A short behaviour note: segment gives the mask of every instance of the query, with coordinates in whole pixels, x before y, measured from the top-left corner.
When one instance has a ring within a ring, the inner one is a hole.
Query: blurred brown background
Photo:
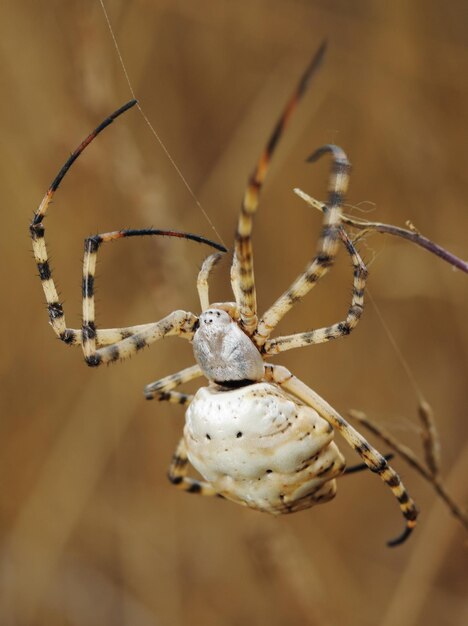
[[[390,551],[384,544],[403,527],[396,501],[376,477],[366,473],[344,479],[332,504],[276,520],[225,502],[184,495],[171,487],[164,475],[184,422],[178,407],[144,401],[142,386],[193,362],[189,344],[172,338],[127,362],[95,371],[85,367],[79,349],[68,349],[52,336],[28,240],[28,220],[67,155],[102,118],[131,97],[98,1],[3,1],[0,25],[2,244],[3,256],[1,474],[0,621],[2,625],[326,625],[468,624],[466,533],[435,497],[431,488],[398,459],[394,463],[421,509],[420,525],[406,545]],[[321,39],[330,41],[326,62],[302,104],[274,160],[255,227],[256,272],[261,310],[274,300],[304,266],[314,250],[320,219],[291,192],[297,185],[319,198],[325,196],[327,167],[303,162],[318,145],[333,141],[346,149],[354,166],[349,199],[356,215],[401,225],[409,218],[422,232],[460,256],[467,258],[468,9],[465,0],[397,2],[331,0],[179,1],[106,1],[133,85],[141,104],[225,241],[230,245],[245,182],[285,101]],[[447,486],[461,504],[467,502],[467,442],[468,277],[413,245],[375,235],[360,246],[371,270],[369,288],[415,379],[437,415]],[[87,235],[123,227],[169,227],[215,236],[136,108],[107,130],[78,161],[59,191],[47,221],[47,237],[69,324],[79,326],[82,240]],[[419,452],[416,392],[370,302],[361,323],[350,338],[286,354],[280,360],[343,412],[360,407]],[[103,248],[99,258],[97,324],[105,327],[154,321],[177,307],[199,312],[194,280],[207,249],[179,240],[127,241]],[[280,332],[311,328],[343,318],[351,291],[351,264],[342,252],[335,270],[284,320]],[[229,299],[227,261],[213,282],[213,299]],[[358,461],[341,441],[351,464]]]

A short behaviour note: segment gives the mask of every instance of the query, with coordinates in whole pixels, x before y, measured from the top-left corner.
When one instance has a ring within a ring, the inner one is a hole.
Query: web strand
[[[137,100],[137,108],[171,164],[175,170],[193,199],[195,203],[220,241],[227,247],[212,221],[195,194],[190,185],[175,161],[161,138],[140,105]],[[367,293],[382,326],[417,396],[421,400],[425,398],[407,360],[404,356],[396,340],[386,322],[375,300],[367,288]],[[103,0],[99,0],[118,58],[131,94],[132,98],[138,100],[134,90],[125,64],[107,11]]]
[[[224,246],[227,247],[221,236],[217,230],[209,216],[201,204],[184,175],[171,155],[169,151],[147,116],[144,112],[139,103],[130,80],[114,31],[111,24],[110,19],[103,0],[99,0],[114,46],[131,94],[133,99],[137,100],[137,107],[145,122],[148,126],[171,164],[175,170],[193,199],[195,203],[202,213],[213,231]]]
[[[380,309],[368,288],[366,290],[368,297],[387,336],[389,341],[393,348],[414,390],[418,398],[419,402],[425,401],[424,395],[408,362],[398,344]]]

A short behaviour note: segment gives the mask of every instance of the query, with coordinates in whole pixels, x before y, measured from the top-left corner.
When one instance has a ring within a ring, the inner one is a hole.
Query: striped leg
[[[96,342],[98,347],[108,346],[145,330],[151,325],[149,324],[142,324],[133,326],[117,328],[101,329],[96,330]],[[83,334],[81,329],[66,328],[67,339],[66,343],[70,345],[82,345],[83,341]]]
[[[195,479],[187,476],[189,461],[187,455],[185,440],[182,437],[174,453],[168,473],[168,477],[171,483],[176,486],[181,490],[206,496],[214,496],[219,495],[208,482]]]
[[[159,400],[166,400],[184,405],[189,404],[193,396],[185,394],[180,394],[172,390],[182,384],[189,382],[203,375],[201,368],[197,365],[195,365],[163,378],[155,382],[146,385],[144,391],[145,397],[149,400],[156,398]],[[187,400],[182,401],[182,397]]]
[[[222,258],[222,254],[216,253],[207,257],[204,261],[197,278],[197,288],[202,312],[209,308],[209,287],[208,282],[210,274]]]
[[[153,229],[129,230],[116,231],[92,237],[85,240],[85,251],[83,265],[83,281],[82,285],[83,297],[83,309],[82,344],[85,360],[89,366],[98,366],[102,364],[124,359],[134,354],[145,347],[169,335],[178,335],[190,340],[193,336],[198,318],[191,313],[183,311],[174,311],[160,321],[143,325],[136,333],[120,340],[113,344],[98,348],[98,332],[95,323],[94,290],[94,281],[98,248],[103,243],[126,237],[160,234],[162,233]]]
[[[136,104],[137,100],[132,100],[114,112],[99,125],[77,148],[69,157],[51,184],[34,216],[33,220],[30,226],[30,233],[33,245],[33,251],[46,298],[50,321],[54,331],[59,338],[66,343],[77,344],[81,342],[81,333],[77,330],[67,328],[62,304],[59,299],[57,290],[53,280],[48,260],[48,256],[44,238],[45,231],[43,221],[50,203],[62,180],[74,162],[88,145],[108,126],[118,117]],[[112,332],[112,339],[116,336]]]
[[[62,167],[50,186],[35,213],[30,228],[34,254],[36,263],[46,299],[50,322],[55,333],[64,342],[71,345],[79,345],[83,343],[83,335],[81,330],[67,327],[62,304],[59,299],[58,292],[52,276],[45,240],[45,230],[43,222],[50,204],[65,175],[76,160],[88,145],[106,128],[118,117],[136,104],[137,100],[132,100],[117,110],[108,117],[94,130],[86,138],[73,152]],[[101,346],[107,346],[144,331],[151,325],[139,325],[125,328],[103,329],[96,331],[96,345]],[[139,234],[165,234],[190,239],[210,245],[209,241],[201,237],[170,231],[156,231],[152,229],[144,231],[119,231],[114,238]],[[215,243],[214,247],[220,250],[226,251],[224,247]]]
[[[44,227],[41,223],[31,225],[31,234],[33,242],[33,249],[35,258],[47,303],[50,323],[56,335],[65,343],[69,345],[82,345],[82,330],[67,327],[63,308],[62,304],[59,300],[58,293],[51,271],[49,264],[47,250],[44,238]],[[139,332],[144,329],[148,325],[138,325],[124,328],[102,329],[97,332],[96,341],[99,346],[109,345]]]
[[[59,299],[58,292],[52,274],[49,263],[47,250],[44,237],[44,227],[41,221],[47,208],[43,206],[49,204],[53,193],[49,190],[38,211],[30,229],[33,245],[33,252],[46,299],[50,323],[56,335],[65,343],[69,345],[82,345],[82,330],[69,328],[66,323],[63,306]],[[122,328],[104,329],[96,330],[96,343],[100,347],[115,343],[142,331],[147,328],[147,324]]]
[[[329,184],[329,196],[327,210],[324,214],[324,219],[316,256],[308,265],[305,270],[268,310],[264,314],[259,323],[253,339],[258,347],[263,346],[280,321],[296,302],[303,298],[328,271],[333,263],[338,250],[338,237],[341,220],[341,207],[348,185],[350,165],[345,154],[339,147],[332,145],[325,145],[316,151],[307,161],[315,161],[327,152],[331,152],[333,157],[332,169]]]
[[[231,282],[233,291],[240,314],[242,327],[247,334],[252,335],[256,328],[257,322],[257,310],[253,263],[253,251],[251,237],[253,225],[253,216],[258,206],[260,192],[266,176],[273,153],[300,99],[304,93],[310,80],[320,66],[325,50],[326,45],[322,44],[303,75],[296,89],[277,123],[256,167],[249,180],[244,196],[235,237],[234,256],[231,272]]]
[[[181,406],[188,406],[194,398],[193,394],[187,394],[179,392],[173,391],[167,392],[161,392],[159,395],[158,400],[163,401],[167,401],[170,403],[177,404]]]
[[[203,374],[198,364],[172,375],[166,377],[148,385],[145,388],[145,396],[149,399],[156,397],[160,401],[164,400],[183,405],[188,405],[194,396],[188,394],[184,394],[173,391],[178,385],[191,381]],[[219,495],[208,482],[195,479],[187,476],[189,462],[187,454],[185,441],[182,437],[173,456],[171,464],[168,473],[168,477],[171,483],[181,489],[190,493],[195,493],[207,496]]]
[[[159,235],[164,235],[187,238],[202,243],[209,242],[205,238],[190,234],[173,231],[164,231],[156,229],[137,229],[117,231],[96,235],[85,240],[85,250],[83,264],[83,280],[82,284],[83,300],[83,309],[82,344],[86,362],[93,367],[103,363],[126,358],[144,347],[166,335],[179,335],[190,340],[193,336],[194,328],[197,318],[193,314],[180,311],[174,312],[159,322],[145,325],[136,333],[119,341],[115,344],[98,349],[97,342],[97,332],[95,324],[94,288],[97,253],[101,244],[128,237]],[[225,250],[223,246],[215,244],[215,248]]]
[[[356,249],[344,229],[340,227],[339,234],[351,257],[354,269],[354,274],[352,298],[346,319],[330,326],[301,333],[279,337],[265,342],[264,351],[266,355],[271,355],[291,349],[301,347],[312,344],[322,343],[343,336],[347,336],[357,325],[361,317],[364,306],[364,291],[368,273],[365,265]]]
[[[362,463],[364,464],[360,464],[349,467],[347,467],[341,475],[342,476],[348,475],[361,472],[362,471],[366,471],[369,469],[367,465],[368,464]],[[385,460],[388,461],[393,459],[394,458],[394,454],[390,453],[391,454],[384,455]]]
[[[197,318],[193,314],[182,311],[173,312],[165,318],[157,322],[144,325],[140,331],[115,343],[101,348],[97,348],[97,332],[95,324],[94,286],[97,252],[102,243],[111,241],[125,237],[158,234],[153,228],[145,230],[133,230],[117,231],[95,236],[85,240],[85,251],[83,265],[83,311],[82,344],[85,359],[88,365],[96,366],[128,357],[150,344],[168,335],[179,335],[188,339],[192,338]]]
[[[395,546],[404,542],[410,534],[415,526],[418,512],[414,503],[396,472],[389,466],[385,458],[367,442],[365,438],[357,431],[330,405],[314,391],[290,373],[285,367],[279,366],[266,365],[265,372],[268,379],[280,385],[287,391],[317,411],[321,417],[327,420],[344,438],[348,443],[361,457],[369,469],[378,474],[385,484],[390,488],[400,504],[401,511],[406,521],[405,531],[398,537],[388,542],[388,546]]]
[[[66,326],[63,307],[59,300],[57,289],[50,269],[47,250],[44,237],[44,228],[41,222],[31,225],[31,233],[33,241],[33,249],[48,307],[50,322],[56,335],[63,341],[70,345],[78,345],[83,344],[83,332]],[[214,248],[225,249],[221,246],[202,237],[188,233],[155,229],[129,229],[96,235],[85,240],[85,251],[83,269],[83,311],[86,307],[88,318],[94,317],[94,280],[97,251],[102,243],[108,242],[127,237],[144,236],[167,236],[183,238],[210,245],[214,243]],[[150,329],[151,323],[122,328],[96,330],[96,346],[107,346]]]
[[[195,331],[198,318],[190,312],[179,310],[173,312],[159,321],[145,325],[145,329],[133,335],[114,344],[99,348],[95,345],[97,334],[94,323],[90,318],[84,318],[82,331],[83,339],[83,349],[86,363],[93,367],[119,360],[123,360],[135,354],[145,347],[167,336],[180,336],[186,339],[191,340]]]

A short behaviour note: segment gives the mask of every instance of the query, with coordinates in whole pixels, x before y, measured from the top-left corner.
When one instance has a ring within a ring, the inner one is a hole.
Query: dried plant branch
[[[421,435],[423,440],[423,444],[426,451],[426,458],[427,468],[423,463],[408,446],[400,442],[390,433],[384,428],[373,421],[362,411],[354,410],[349,410],[349,416],[357,421],[378,437],[405,460],[410,466],[418,472],[431,484],[438,495],[446,504],[452,513],[468,531],[468,515],[453,500],[447,492],[438,474],[438,448],[439,448],[438,437],[432,417],[432,411],[426,401],[422,400],[419,407],[419,413],[420,417],[424,413],[423,420],[429,415],[429,426],[425,426],[426,422],[423,421],[424,427],[425,432]],[[437,460],[434,467],[434,450],[437,451],[435,457]],[[427,449],[431,450],[428,458]]]
[[[426,464],[433,477],[438,477],[440,470],[440,443],[432,409],[425,399],[421,399],[418,409],[418,414],[423,427],[420,433],[422,441]]]
[[[354,228],[361,230],[363,235],[368,232],[377,232],[401,237],[410,241],[422,247],[432,253],[438,256],[451,265],[468,274],[468,262],[461,259],[421,234],[411,223],[408,230],[392,225],[376,222],[372,222],[343,215],[342,222]],[[301,190],[296,188],[294,192],[311,206],[323,212],[326,207],[323,203],[313,198]]]
[[[372,421],[361,411],[353,410],[349,411],[350,417],[358,421],[397,453],[414,469],[418,472],[431,484],[438,495],[446,504],[454,516],[468,529],[468,514],[457,505],[446,491],[439,475],[440,461],[440,444],[431,406],[421,397],[418,412],[422,425],[420,432],[424,453],[424,464],[410,448],[399,441],[390,433]],[[354,218],[344,215],[342,222],[365,233],[374,231],[402,237],[415,243],[435,254],[456,268],[468,273],[468,262],[462,260],[422,235],[412,224],[408,222],[409,230],[404,229],[391,225]],[[322,212],[327,208],[325,204],[313,198],[298,188],[293,191],[310,206]],[[341,228],[341,236],[344,242],[348,239],[345,230]]]

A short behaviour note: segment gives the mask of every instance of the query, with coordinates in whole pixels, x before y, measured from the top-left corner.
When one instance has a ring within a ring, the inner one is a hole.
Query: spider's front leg
[[[193,336],[198,320],[194,314],[181,310],[173,312],[158,322],[142,325],[137,332],[110,345],[101,348],[97,347],[98,332],[95,323],[94,286],[97,253],[101,244],[125,237],[160,234],[163,232],[152,229],[144,230],[130,230],[116,231],[99,235],[86,239],[83,266],[83,311],[82,344],[85,359],[88,365],[95,366],[114,361],[124,359],[158,340],[170,335],[177,335],[190,340]]]
[[[88,145],[106,128],[117,118],[135,105],[138,101],[132,100],[115,111],[98,125],[80,144],[72,153],[61,168],[48,189],[35,213],[29,230],[32,241],[33,251],[39,275],[47,303],[50,323],[56,335],[64,342],[70,345],[79,345],[82,339],[80,330],[68,328],[66,324],[63,306],[59,299],[58,292],[51,271],[45,239],[45,233],[44,220],[51,202],[63,179],[71,167]],[[97,339],[100,345],[107,345],[139,331],[139,327],[131,327],[127,329],[106,329],[99,332]]]
[[[313,163],[329,152],[332,156],[332,164],[328,187],[328,201],[316,253],[305,269],[290,286],[263,315],[253,336],[254,343],[262,349],[281,320],[296,303],[306,296],[316,284],[329,270],[334,262],[338,250],[342,208],[349,181],[350,164],[345,153],[340,147],[331,144],[323,146],[314,152],[307,160]]]
[[[118,109],[104,120],[83,140],[66,161],[52,182],[35,213],[30,228],[34,255],[46,300],[50,323],[56,335],[65,343],[72,345],[83,345],[87,362],[92,366],[128,356],[137,350],[168,334],[176,334],[190,338],[193,326],[197,320],[194,315],[181,312],[175,312],[159,322],[122,328],[96,330],[94,323],[94,301],[93,297],[94,285],[95,258],[98,247],[103,242],[130,236],[163,235],[188,239],[201,243],[205,243],[225,253],[225,247],[199,236],[175,231],[165,231],[153,229],[116,231],[87,239],[85,243],[85,272],[83,280],[83,308],[85,312],[82,330],[67,327],[63,308],[51,271],[45,238],[44,220],[51,202],[63,179],[73,164],[87,146],[106,128],[117,118],[136,104],[136,100],[132,100]],[[203,288],[207,298],[207,287]],[[135,337],[133,343],[130,337]]]
[[[316,52],[301,78],[278,120],[257,164],[248,181],[241,206],[235,238],[233,263],[231,269],[231,283],[240,317],[240,324],[243,331],[250,337],[257,329],[257,307],[253,260],[253,248],[252,241],[253,219],[258,207],[260,194],[275,150],[299,102],[312,78],[320,66],[324,56],[326,46],[324,42]]]
[[[211,245],[212,242],[196,235],[174,231],[166,231],[154,229],[122,230],[93,236],[85,240],[85,251],[83,265],[83,326],[81,330],[67,327],[63,307],[59,300],[56,286],[50,269],[42,222],[33,223],[30,229],[33,242],[33,249],[48,307],[50,322],[55,333],[67,345],[82,345],[87,358],[98,348],[109,347],[103,354],[104,362],[118,358],[125,358],[134,352],[131,348],[132,342],[123,343],[121,355],[110,358],[114,346],[136,336],[140,338],[134,340],[137,346],[143,341],[147,345],[159,338],[151,339],[151,334],[155,327],[155,323],[143,324],[121,328],[96,329],[94,322],[94,287],[97,251],[102,243],[108,242],[127,237],[157,235],[180,237]],[[156,324],[166,324],[167,330],[164,334],[176,334],[185,336],[180,324],[181,311],[173,320],[174,328],[168,329],[167,318]],[[92,366],[100,363],[87,362]],[[191,338],[189,331],[187,338]]]
[[[418,511],[397,473],[389,466],[386,459],[330,405],[314,391],[293,375],[284,366],[265,365],[265,372],[266,379],[276,383],[297,398],[314,409],[338,431],[348,443],[361,457],[371,471],[378,474],[385,484],[390,488],[400,504],[401,511],[406,521],[406,528],[400,536],[388,542],[388,546],[396,546],[405,541],[415,527]]]
[[[368,273],[367,269],[357,250],[344,229],[340,225],[339,235],[351,258],[353,265],[353,287],[351,303],[347,314],[346,319],[326,327],[279,337],[267,340],[262,351],[269,356],[294,348],[298,348],[313,344],[323,343],[340,337],[349,335],[359,322],[364,309],[364,294]],[[328,210],[325,205],[324,211]]]

